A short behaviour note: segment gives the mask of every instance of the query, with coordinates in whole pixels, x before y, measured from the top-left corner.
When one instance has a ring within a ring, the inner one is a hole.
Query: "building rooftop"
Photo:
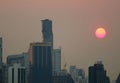
[[[50,42],[34,42],[29,44],[31,45],[29,46],[51,46],[53,44]]]

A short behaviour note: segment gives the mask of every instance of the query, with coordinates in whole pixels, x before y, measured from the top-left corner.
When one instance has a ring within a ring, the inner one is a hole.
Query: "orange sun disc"
[[[104,38],[106,36],[106,32],[104,28],[101,27],[97,29],[96,30],[95,34],[97,38]]]

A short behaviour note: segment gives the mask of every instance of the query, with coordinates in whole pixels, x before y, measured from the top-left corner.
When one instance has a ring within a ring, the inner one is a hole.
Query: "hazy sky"
[[[3,37],[4,41],[4,52],[3,57],[4,61],[7,56],[13,54],[18,54],[20,53],[28,50],[30,41],[31,42],[42,41],[41,25],[41,21],[39,21],[47,18],[52,20],[53,21],[54,43],[55,48],[62,47],[62,63],[68,62],[67,63],[69,67],[69,65],[73,65],[75,64],[78,68],[82,68],[86,70],[87,71],[88,66],[93,65],[97,60],[101,60],[103,61],[108,74],[111,78],[112,79],[116,79],[117,76],[120,71],[120,36],[120,10],[119,3],[120,5],[120,0],[0,0],[0,36]],[[106,38],[102,39],[97,39],[94,34],[96,29],[98,26],[102,26],[106,29],[107,33],[107,34]],[[64,55],[64,60],[63,58]]]

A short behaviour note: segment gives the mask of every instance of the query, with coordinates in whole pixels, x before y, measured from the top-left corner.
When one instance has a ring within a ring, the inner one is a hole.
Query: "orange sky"
[[[79,68],[83,68],[87,71],[88,66],[93,65],[96,60],[102,59],[108,72],[108,74],[112,79],[116,79],[116,77],[120,71],[119,60],[120,56],[120,43],[119,45],[120,40],[119,36],[120,26],[120,10],[119,5],[120,1],[118,0],[1,0],[0,3],[0,36],[2,36],[4,40],[4,61],[7,56],[13,54],[17,54],[28,50],[30,41],[31,42],[38,41],[42,41],[41,24],[40,20],[47,18],[50,18],[53,22],[54,40],[54,44],[56,48],[60,46],[62,47],[62,53],[65,57],[68,64],[68,66],[72,64],[76,64]],[[95,34],[94,34],[97,27],[101,26],[101,25],[106,28],[107,33],[107,37],[102,40],[96,39]],[[62,64],[66,62],[62,61]],[[62,59],[63,60],[63,56]]]

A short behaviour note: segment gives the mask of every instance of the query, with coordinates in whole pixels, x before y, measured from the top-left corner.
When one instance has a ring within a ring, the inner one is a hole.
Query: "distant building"
[[[8,83],[8,68],[7,64],[3,64],[3,71],[1,72],[3,72],[2,76],[3,80],[3,83]]]
[[[71,66],[70,67],[70,73],[75,83],[87,83],[87,80],[85,76],[85,71],[83,69],[79,69],[75,67],[77,66],[73,65]]]
[[[42,20],[42,30],[43,38],[43,42],[51,42],[53,47],[53,38],[52,25],[52,21],[48,19],[44,19],[46,20]]]
[[[2,70],[2,38],[0,36],[0,83],[2,83],[2,73],[3,75]]]
[[[68,73],[66,69],[62,69],[59,73],[59,76],[66,76]]]
[[[23,54],[10,55],[8,55],[7,60],[7,64],[8,66],[12,66],[16,63],[18,63],[22,65],[20,66],[25,66],[25,67],[29,66],[29,53],[21,53]]]
[[[2,69],[0,69],[0,83],[2,83]]]
[[[53,83],[75,83],[71,76],[68,74],[67,75],[55,76],[53,76]]]
[[[25,80],[26,79],[25,76],[25,67],[20,66],[20,64],[14,64],[14,65],[8,68],[8,83],[26,83]]]
[[[75,65],[71,65],[73,66],[70,66],[69,70],[72,78],[73,78],[74,82],[76,79],[76,69],[77,69]]]
[[[82,69],[76,69],[76,81],[75,79],[76,83],[86,83],[85,71]]]
[[[109,77],[106,75],[106,70],[104,70],[104,66],[101,61],[98,62],[93,65],[95,66],[90,66],[89,69],[89,83],[110,83]]]
[[[31,69],[31,73],[30,77],[31,75],[30,80],[31,78],[31,83],[52,83],[52,57],[51,53],[52,55],[51,51],[52,47],[51,43],[31,43],[30,46],[30,53],[31,51],[30,56]]]
[[[54,49],[53,51],[53,55],[52,59],[53,63],[52,62],[53,66],[53,76],[59,75],[59,73],[61,70],[61,49]]]
[[[85,71],[82,69],[77,69],[77,76],[82,77],[80,78],[85,79]]]
[[[2,38],[0,36],[0,70],[2,67]]]
[[[27,83],[28,83],[28,79],[29,71],[29,53],[25,52],[27,53],[18,54],[14,55],[9,55],[7,58],[7,66],[10,67],[15,65],[13,64],[19,64],[23,67],[25,67],[26,77],[25,76],[26,82]]]
[[[120,83],[120,74],[119,74],[116,80],[116,83]]]
[[[48,19],[44,19],[46,20],[42,20],[42,29],[43,41],[44,43],[49,42],[51,43],[52,47],[51,51],[52,55],[52,70],[53,68],[52,73],[53,76],[58,75],[58,74],[61,69],[61,49],[53,49],[54,46],[53,45],[54,41],[53,38],[54,40],[53,36],[52,25],[52,21]]]

